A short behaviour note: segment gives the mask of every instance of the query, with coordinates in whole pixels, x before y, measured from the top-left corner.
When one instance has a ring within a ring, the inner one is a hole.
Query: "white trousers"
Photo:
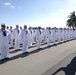
[[[26,41],[23,41],[23,44],[22,53],[28,52],[28,40],[24,40]]]
[[[39,49],[41,45],[41,39],[39,38],[37,42],[37,49]]]
[[[55,44],[55,36],[52,37],[53,44]]]
[[[50,46],[50,37],[48,37],[47,40],[47,45]]]
[[[15,50],[20,49],[20,39],[15,39],[15,46],[14,44]]]
[[[4,43],[0,45],[1,57],[1,59],[9,58],[9,44],[8,43]]]
[[[13,39],[11,39],[10,43],[10,47],[13,47]]]

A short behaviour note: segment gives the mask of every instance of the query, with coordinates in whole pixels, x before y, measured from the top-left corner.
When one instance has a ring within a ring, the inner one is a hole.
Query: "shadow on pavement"
[[[70,63],[70,65],[69,63],[66,67],[62,67],[57,70],[57,71],[50,75],[55,75],[59,72],[62,71],[66,74],[64,75],[75,75],[76,69],[76,56],[75,56]]]
[[[40,50],[35,49],[35,50],[29,52],[29,53],[26,54],[23,54],[22,53],[12,57],[9,60],[0,61],[0,64],[3,64],[6,63],[7,61],[11,61],[19,58],[23,58],[31,54],[33,54],[38,52],[50,48],[50,47],[53,47],[62,44],[62,43],[58,43],[54,45],[46,46],[44,48],[42,48]],[[69,64],[66,68],[62,68],[57,71],[57,72],[61,70],[65,70],[66,71],[66,69],[68,69],[68,67],[72,67],[73,66],[73,64],[75,64],[76,65],[76,61],[75,60],[76,58],[73,59],[73,61],[71,62],[71,64]],[[11,51],[10,53],[12,54],[13,53],[17,52],[17,51]],[[18,51],[21,51],[21,49],[19,50]],[[72,69],[69,69],[72,70]],[[68,75],[68,74],[65,74]],[[75,62],[75,63],[74,63]],[[75,67],[75,66],[74,66]],[[74,68],[73,68],[74,69]],[[56,72],[55,72],[56,73]],[[70,74],[69,74],[70,75]]]
[[[3,64],[9,61],[11,61],[19,58],[23,58],[31,54],[33,54],[39,52],[40,50],[35,49],[35,50],[28,52],[30,53],[22,54],[22,53],[12,57],[10,59],[2,61],[0,61],[0,64]]]

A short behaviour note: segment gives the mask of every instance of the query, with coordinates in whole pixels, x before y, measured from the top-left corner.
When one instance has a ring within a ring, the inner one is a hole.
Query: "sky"
[[[50,27],[48,26],[53,27],[59,27],[57,28],[62,27],[66,27],[66,22],[68,18],[68,16],[71,12],[75,11],[76,7],[76,0],[0,0],[0,24],[3,23],[4,23],[8,26],[12,26],[15,27],[15,25],[19,24],[17,25],[22,26],[26,24],[29,28],[29,26],[35,27],[39,26],[44,27]]]

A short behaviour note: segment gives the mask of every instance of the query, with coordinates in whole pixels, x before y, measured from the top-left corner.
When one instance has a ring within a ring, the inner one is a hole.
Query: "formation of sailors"
[[[20,48],[21,43],[22,45],[22,53],[24,54],[28,53],[28,48],[32,46],[34,44],[38,45],[37,46],[37,49],[40,50],[41,48],[41,43],[46,43],[49,48],[50,44],[51,44],[55,45],[57,41],[59,43],[74,39],[76,38],[76,30],[67,28],[59,28],[53,27],[55,28],[48,27],[47,26],[45,30],[45,28],[37,27],[31,27],[27,28],[27,25],[24,25],[22,30],[22,27],[19,28],[19,24],[18,26],[17,24],[15,29],[12,28],[12,26],[8,27],[7,28],[5,24],[1,24],[0,35],[0,47],[1,59],[2,61],[6,59],[9,59],[9,49],[13,47],[15,51],[18,51]]]

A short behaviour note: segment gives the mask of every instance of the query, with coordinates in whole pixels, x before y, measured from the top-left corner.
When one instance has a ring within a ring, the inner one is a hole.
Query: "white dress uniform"
[[[50,31],[49,29],[46,29],[46,33],[47,39],[47,46],[50,46],[50,34],[51,36]]]
[[[70,39],[70,35],[69,32],[70,32],[68,28],[67,30],[67,39],[69,40]]]
[[[42,32],[42,42],[45,41],[45,34],[43,29]]]
[[[47,41],[47,30],[45,28],[44,33],[44,38],[45,38],[44,42],[46,45]]]
[[[41,43],[43,40],[43,30],[41,28]]]
[[[73,31],[73,40],[74,38],[74,29]]]
[[[62,31],[60,27],[58,30],[58,41],[60,44],[62,36]]]
[[[68,29],[68,40],[70,40],[70,29]]]
[[[75,40],[76,38],[76,28],[75,30]]]
[[[28,30],[24,29],[23,29],[21,33],[23,44],[22,53],[28,52],[29,41],[29,37]]]
[[[32,32],[32,38],[33,36],[32,40],[32,44],[35,43],[36,36],[36,32],[34,28]]]
[[[66,41],[66,29],[64,27],[64,41]]]
[[[19,32],[20,36],[20,44],[22,44],[22,42],[23,44],[21,35],[22,29],[20,29],[20,34]]]
[[[57,39],[58,41],[58,35],[57,37],[58,32],[58,28],[54,28],[54,31],[55,43]]]
[[[5,30],[7,31],[7,35],[10,43],[10,30],[9,29]]]
[[[56,28],[55,31],[55,41],[58,41],[59,36],[58,32],[58,28]]]
[[[33,36],[32,33],[32,29],[29,29],[28,34],[29,32],[29,47],[33,46],[32,45]]]
[[[41,32],[38,28],[37,31],[37,35],[36,33],[37,37],[37,49],[39,49],[41,45]]]
[[[55,43],[56,35],[56,31],[53,27],[51,33],[53,44],[54,46]]]
[[[62,29],[62,40],[64,43],[64,29]]]
[[[38,38],[37,32],[38,34],[38,29],[35,30],[36,38],[36,40],[35,40],[37,44],[38,39],[37,36]]]
[[[7,58],[9,58],[9,40],[7,34],[8,33],[4,30],[0,29],[0,46],[1,56],[1,60]],[[6,35],[3,35],[3,31],[4,33]]]
[[[71,28],[71,41],[73,38],[73,32]]]
[[[19,30],[15,28],[13,31],[13,36],[15,40],[15,46],[14,44],[15,50],[21,49],[20,48],[20,37]]]
[[[9,30],[9,39],[10,45],[9,43],[9,48],[13,47],[13,43],[12,36],[12,30]]]
[[[69,40],[71,40],[71,29],[69,29]]]
[[[66,42],[68,39],[68,29],[66,29]]]

